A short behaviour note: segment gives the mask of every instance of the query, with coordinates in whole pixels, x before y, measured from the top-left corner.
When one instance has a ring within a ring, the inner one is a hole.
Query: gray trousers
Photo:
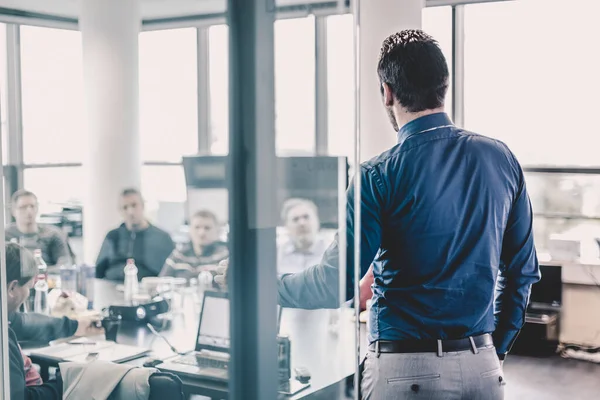
[[[362,375],[361,390],[362,399],[367,400],[425,399],[430,400],[502,400],[504,396],[504,375],[494,347],[480,349],[476,355],[471,350],[459,352],[445,352],[442,357],[438,357],[437,353],[382,353],[378,356],[373,352],[367,352]]]

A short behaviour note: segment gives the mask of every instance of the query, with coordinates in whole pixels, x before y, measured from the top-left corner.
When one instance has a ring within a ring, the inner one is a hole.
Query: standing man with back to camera
[[[377,68],[383,102],[398,139],[394,147],[360,166],[358,173],[361,180],[361,215],[360,258],[361,276],[373,272],[372,305],[370,312],[369,350],[365,359],[361,387],[363,399],[503,399],[504,379],[501,365],[523,325],[531,286],[540,278],[532,231],[532,212],[522,170],[514,155],[502,142],[455,127],[443,109],[449,78],[447,63],[436,40],[419,30],[406,30],[389,36],[383,43]],[[334,241],[320,263],[299,273],[284,275],[279,280],[279,302],[282,307],[310,308],[334,308],[338,306],[339,245]],[[354,244],[354,187],[350,186],[347,195],[347,227],[346,270],[349,296],[353,296]],[[361,132],[365,139],[370,132]]]

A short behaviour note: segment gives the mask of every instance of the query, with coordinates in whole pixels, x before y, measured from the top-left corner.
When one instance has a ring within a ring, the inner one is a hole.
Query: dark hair
[[[16,280],[21,287],[38,274],[37,267],[32,253],[17,243],[10,242],[5,244],[6,261],[7,283],[9,283]]]
[[[125,197],[131,195],[136,195],[140,196],[141,199],[142,197],[141,193],[138,189],[134,188],[126,188],[121,191],[121,197]]]
[[[449,83],[449,73],[446,60],[437,42],[430,36],[420,30],[404,30],[388,37],[383,42],[379,58],[377,70],[381,85],[385,83],[389,85],[396,100],[409,112],[413,113],[436,108],[443,106]]]
[[[12,205],[16,205],[16,204],[21,197],[34,197],[37,203],[37,197],[33,192],[23,189],[15,191],[11,197],[11,203]]]
[[[192,216],[192,218],[201,218],[212,219],[215,223],[217,225],[219,224],[217,216],[213,212],[206,210],[200,210],[195,212]]]

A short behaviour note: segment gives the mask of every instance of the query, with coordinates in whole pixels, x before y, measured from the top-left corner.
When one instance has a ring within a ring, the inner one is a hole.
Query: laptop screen
[[[205,294],[200,321],[196,347],[196,352],[206,348],[228,350],[230,346],[230,305],[229,300],[224,293],[207,292]],[[281,323],[282,309],[278,304],[277,309],[277,332],[279,333]]]
[[[229,348],[230,344],[230,310],[229,299],[225,297],[221,297],[205,296],[202,315],[199,328],[198,340],[197,344],[201,347],[206,346],[221,348]]]

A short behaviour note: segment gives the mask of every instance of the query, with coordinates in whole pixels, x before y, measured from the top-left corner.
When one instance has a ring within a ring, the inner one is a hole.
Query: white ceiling
[[[226,0],[141,0],[141,5],[142,19],[147,20],[198,15],[223,13],[226,8]],[[67,17],[76,19],[79,13],[80,1],[86,0],[0,0],[0,7],[35,13],[47,14],[55,16]],[[275,0],[278,6],[294,5],[323,2],[323,0]]]

